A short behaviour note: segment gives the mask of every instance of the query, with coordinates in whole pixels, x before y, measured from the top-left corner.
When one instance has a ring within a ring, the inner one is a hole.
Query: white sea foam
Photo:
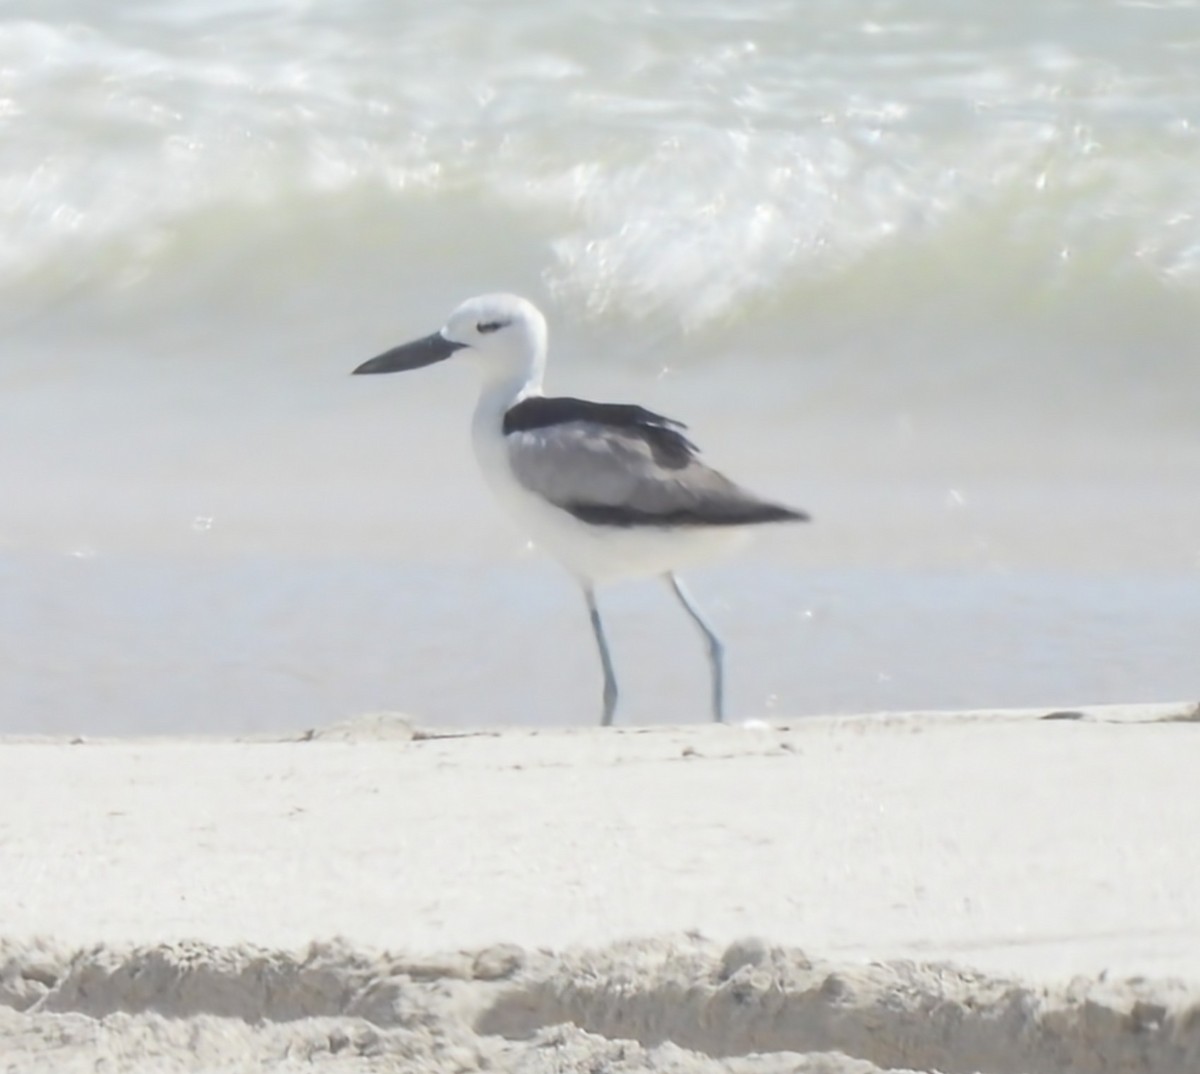
[[[1132,285],[1170,295],[1200,286],[1200,142],[1192,119],[1200,92],[1200,42],[1180,32],[1195,6],[1152,12],[1077,3],[1007,7],[1002,20],[987,8],[910,0],[882,21],[871,5],[712,4],[606,5],[506,3],[503,19],[476,5],[343,4],[335,14],[288,1],[225,9],[179,0],[170,5],[126,4],[118,17],[88,4],[35,5],[0,28],[5,145],[0,276],[9,286],[28,282],[44,302],[69,285],[149,285],[190,265],[202,287],[226,276],[230,263],[268,272],[282,249],[306,258],[310,272],[330,255],[344,255],[331,233],[349,229],[357,242],[389,240],[396,262],[414,215],[436,221],[422,263],[451,283],[468,248],[500,250],[525,276],[540,276],[567,308],[632,320],[660,312],[689,328],[747,316],[747,303],[768,303],[777,316],[841,280],[859,317],[906,278],[918,302],[933,303],[938,289],[913,286],[913,275],[949,281],[1000,320],[1022,311],[996,308],[1008,297],[1054,306]]]

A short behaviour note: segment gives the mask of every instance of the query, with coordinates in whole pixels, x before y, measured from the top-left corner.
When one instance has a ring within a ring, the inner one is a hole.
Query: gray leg
[[[701,614],[685,588],[673,572],[668,572],[665,576],[684,608],[705,637],[711,674],[712,690],[712,705],[713,717],[716,722],[724,722],[723,679],[723,661],[724,649],[723,644]]]
[[[602,727],[611,725],[618,698],[618,690],[611,659],[593,589],[585,585],[583,589],[589,612],[590,620],[599,652],[604,677]]]

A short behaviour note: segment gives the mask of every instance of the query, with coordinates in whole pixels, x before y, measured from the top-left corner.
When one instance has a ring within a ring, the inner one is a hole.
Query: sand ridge
[[[63,951],[47,943],[0,943],[0,1028],[9,1069],[70,1071],[101,1058],[118,1059],[122,1070],[385,1069],[534,1071],[651,1070],[865,1074],[886,1070],[1008,1074],[1049,1069],[1062,1074],[1183,1074],[1200,1068],[1200,990],[1175,982],[1077,980],[1060,987],[1035,986],[933,962],[832,963],[752,937],[721,946],[698,937],[674,937],[560,952],[527,951],[510,944],[424,957],[365,951],[339,941],[312,944],[298,952],[189,943]]]

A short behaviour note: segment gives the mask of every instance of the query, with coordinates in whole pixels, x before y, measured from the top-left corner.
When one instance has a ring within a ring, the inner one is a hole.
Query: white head
[[[539,384],[544,369],[547,341],[547,329],[544,317],[532,303],[516,295],[498,293],[479,296],[468,300],[455,309],[440,332],[394,348],[354,369],[354,374],[372,374],[416,369],[452,357],[470,359],[489,382],[516,380]]]

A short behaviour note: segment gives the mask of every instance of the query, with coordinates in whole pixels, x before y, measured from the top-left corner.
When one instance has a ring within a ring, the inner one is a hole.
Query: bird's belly
[[[507,476],[489,481],[498,500],[536,544],[581,579],[598,583],[622,578],[652,576],[702,563],[737,549],[749,536],[745,529],[732,527],[676,526],[612,526],[587,523],[523,488],[513,477]]]

